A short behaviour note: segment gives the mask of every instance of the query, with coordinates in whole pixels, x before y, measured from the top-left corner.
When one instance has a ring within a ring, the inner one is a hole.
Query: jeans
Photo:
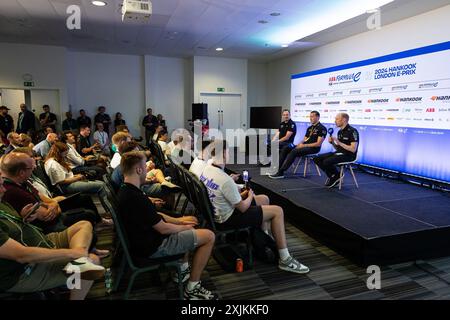
[[[289,151],[287,155],[283,157],[287,160],[285,160],[279,170],[279,173],[283,174],[286,170],[288,170],[295,160],[296,158],[306,156],[304,155],[316,154],[321,151],[319,147],[312,148],[310,147],[304,147],[302,148],[295,148]]]
[[[94,181],[77,181],[72,183],[68,185],[62,186],[64,193],[72,194],[78,192],[92,194],[96,194],[104,191],[106,186],[104,182],[96,180]]]
[[[320,155],[314,159],[315,164],[316,163],[318,167],[324,171],[329,178],[333,176],[338,174],[338,171],[335,165],[339,163],[346,162],[350,162],[356,160],[356,154],[352,155],[335,152],[333,153],[328,153]]]

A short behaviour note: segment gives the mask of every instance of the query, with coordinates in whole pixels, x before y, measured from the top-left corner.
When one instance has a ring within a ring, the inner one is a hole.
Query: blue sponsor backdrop
[[[450,182],[450,131],[444,130],[405,128],[370,126],[362,126],[356,125],[355,128],[360,132],[360,144],[358,152],[358,162],[364,164],[442,181]],[[297,132],[296,143],[302,140],[307,128],[311,124],[302,122],[296,122],[297,126]],[[323,145],[320,153],[333,152],[333,148],[326,140]],[[334,137],[339,129],[333,124],[323,124],[328,128],[334,128]]]
[[[360,134],[360,145],[358,153],[358,162],[369,165],[441,181],[450,182],[450,131],[446,130],[373,126],[363,126],[355,125]],[[372,64],[449,49],[450,42],[407,51],[377,58],[305,73],[292,76],[292,79],[302,78],[310,76]],[[309,123],[297,122],[297,132],[296,143],[302,140]],[[335,151],[326,140],[320,153]],[[327,128],[331,127],[335,129],[334,133],[335,137],[338,130],[333,124],[324,124]],[[450,75],[450,63],[449,66],[449,77]]]

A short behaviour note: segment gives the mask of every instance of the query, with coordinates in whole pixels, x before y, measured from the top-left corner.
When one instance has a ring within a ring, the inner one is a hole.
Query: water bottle
[[[107,268],[105,274],[105,291],[107,295],[111,294],[112,290],[112,284],[113,286],[112,279],[112,272],[110,268]]]
[[[248,188],[249,174],[247,170],[244,170],[243,173],[243,179],[245,186],[245,188]]]

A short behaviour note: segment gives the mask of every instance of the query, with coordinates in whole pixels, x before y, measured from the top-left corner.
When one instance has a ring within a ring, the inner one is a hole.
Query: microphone
[[[332,136],[334,132],[334,129],[333,128],[329,128],[328,131],[329,135]]]

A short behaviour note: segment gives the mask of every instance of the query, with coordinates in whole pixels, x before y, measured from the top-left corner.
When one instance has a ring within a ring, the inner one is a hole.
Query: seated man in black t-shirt
[[[330,188],[336,186],[339,182],[341,178],[335,165],[344,162],[350,162],[356,160],[359,142],[359,134],[357,130],[349,125],[349,115],[345,113],[339,113],[335,119],[336,126],[340,128],[337,138],[332,136],[329,137],[329,143],[331,143],[336,150],[336,152],[323,154],[315,158],[314,161],[327,175],[328,179],[325,185]]]
[[[327,130],[320,122],[320,113],[317,111],[312,111],[310,114],[310,120],[312,125],[307,129],[304,139],[294,149],[286,148],[283,149],[280,156],[280,168],[276,174],[268,176],[273,179],[280,179],[284,178],[284,172],[288,170],[297,157],[301,157],[306,155],[315,154],[319,153],[323,142],[327,134]]]
[[[212,300],[217,298],[215,294],[201,286],[200,276],[209,259],[215,240],[214,233],[206,229],[193,229],[197,222],[196,217],[188,217],[174,218],[157,212],[153,204],[139,188],[146,181],[146,158],[143,152],[133,151],[122,154],[121,165],[124,177],[124,181],[118,193],[119,211],[129,238],[130,246],[130,252],[135,256],[149,258],[160,258],[166,256],[174,256],[195,250],[191,271],[188,264],[187,254],[182,269],[182,281],[189,279],[184,293],[185,299],[206,300]]]
[[[272,141],[278,141],[279,145],[279,152],[280,160],[278,164],[280,167],[283,163],[281,159],[283,154],[287,154],[294,148],[293,144],[296,134],[296,126],[295,122],[291,120],[290,115],[290,110],[283,110],[282,117],[282,121],[278,131],[273,138]],[[272,153],[272,167],[278,167],[277,164],[274,164],[273,157]]]

